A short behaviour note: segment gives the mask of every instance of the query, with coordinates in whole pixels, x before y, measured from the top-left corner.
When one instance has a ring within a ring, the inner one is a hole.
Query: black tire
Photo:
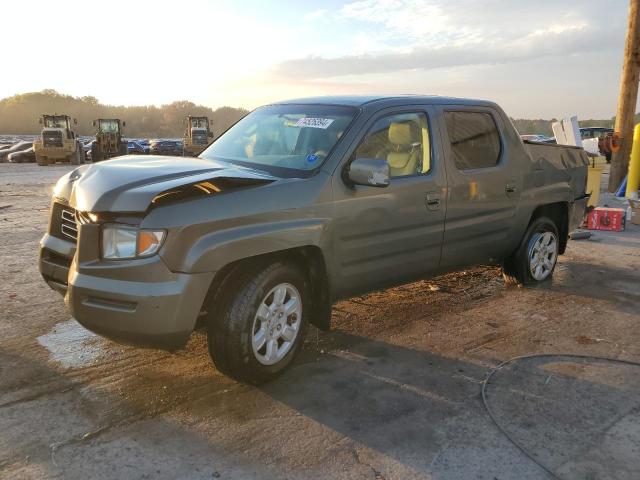
[[[36,161],[37,165],[42,166],[47,166],[48,164],[48,162],[47,157],[37,156],[36,157]]]
[[[119,156],[121,156],[128,155],[128,148],[126,143],[121,143],[119,150]]]
[[[92,163],[96,163],[102,160],[103,160],[102,153],[97,143],[93,143],[91,147],[91,159]]]
[[[83,163],[82,160],[83,155],[82,148],[79,144],[76,146],[76,150],[72,155],[70,159],[70,164],[75,165],[79,165]]]
[[[281,261],[249,271],[238,269],[230,275],[207,306],[207,327],[208,347],[211,358],[218,370],[235,380],[256,385],[270,381],[278,377],[293,361],[301,349],[308,326],[307,318],[308,306],[308,281],[304,274],[294,265]],[[302,310],[298,332],[289,349],[282,359],[272,365],[265,365],[258,360],[252,346],[254,321],[258,308],[273,288],[284,283],[293,285],[300,294]]]
[[[509,286],[518,286],[539,284],[552,278],[558,258],[559,240],[558,228],[552,220],[546,217],[538,217],[532,221],[527,229],[519,247],[513,255],[504,260],[502,272],[505,284]],[[552,234],[555,241],[555,254],[547,253],[547,259],[551,266],[550,268],[544,267],[541,274],[544,278],[535,278],[530,265],[530,256],[533,252],[534,244],[537,240],[541,240],[541,236],[548,233]]]

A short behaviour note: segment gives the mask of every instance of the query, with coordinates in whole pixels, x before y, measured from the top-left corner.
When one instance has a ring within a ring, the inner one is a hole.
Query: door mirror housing
[[[388,187],[390,179],[390,168],[388,163],[385,159],[369,158],[356,158],[349,164],[347,172],[347,178],[352,184],[377,187]]]

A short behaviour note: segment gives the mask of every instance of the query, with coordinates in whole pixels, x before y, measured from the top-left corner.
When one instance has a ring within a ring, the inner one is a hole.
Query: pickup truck
[[[124,156],[94,165],[83,165],[62,177],[54,187],[49,227],[41,242],[39,266],[46,283],[63,294],[74,318],[90,330],[120,342],[172,350],[184,346],[197,324],[206,326],[209,351],[216,368],[237,380],[252,383],[266,382],[284,372],[299,351],[309,324],[329,330],[333,301],[478,264],[501,264],[508,285],[536,284],[551,279],[558,256],[565,252],[569,233],[582,222],[586,205],[587,155],[581,148],[523,142],[502,109],[492,102],[432,96],[389,96],[385,97],[326,97],[292,100],[258,108],[235,124],[197,157]]]

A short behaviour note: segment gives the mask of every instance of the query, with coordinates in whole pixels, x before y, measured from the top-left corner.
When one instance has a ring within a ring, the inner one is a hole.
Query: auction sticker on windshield
[[[295,126],[302,127],[326,129],[332,124],[335,119],[306,117],[307,118],[301,118],[296,122]]]

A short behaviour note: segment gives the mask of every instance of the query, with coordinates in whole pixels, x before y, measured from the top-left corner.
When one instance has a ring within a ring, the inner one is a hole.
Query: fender
[[[575,197],[573,192],[569,185],[565,183],[556,183],[554,184],[546,185],[525,191],[521,197],[514,224],[514,231],[519,233],[513,237],[518,239],[518,241],[509,246],[508,250],[512,251],[516,249],[530,222],[534,211],[539,207],[546,205],[558,203],[566,203],[568,206],[568,211],[571,213]]]
[[[324,251],[329,238],[327,234],[329,219],[325,218],[312,218],[247,225],[209,233],[201,237],[194,243],[186,254],[179,269],[180,272],[193,273],[216,272],[232,262],[254,256],[304,246],[316,246]]]

